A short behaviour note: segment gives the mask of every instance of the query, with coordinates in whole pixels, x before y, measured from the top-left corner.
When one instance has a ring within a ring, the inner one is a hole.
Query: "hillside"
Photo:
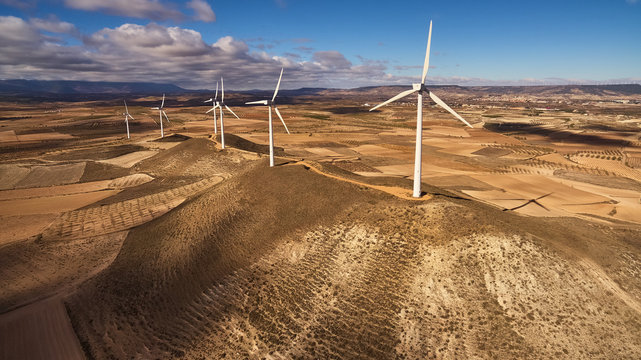
[[[638,358],[641,354],[641,281],[636,275],[641,269],[639,230],[619,229],[573,219],[551,219],[524,217],[450,195],[434,187],[426,190],[439,194],[427,201],[410,201],[327,177],[296,164],[267,168],[265,160],[253,161],[232,172],[230,177],[166,214],[130,231],[113,263],[67,299],[67,308],[84,350],[92,358],[331,358],[559,358]],[[177,170],[190,147],[185,145],[178,154],[166,156]],[[321,172],[337,172],[329,164]]]

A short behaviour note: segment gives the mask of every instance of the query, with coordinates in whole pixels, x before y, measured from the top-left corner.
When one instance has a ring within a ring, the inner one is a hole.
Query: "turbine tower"
[[[421,83],[412,85],[412,89],[404,91],[369,110],[372,111],[380,107],[395,101],[416,92],[418,93],[417,112],[416,144],[415,155],[414,181],[413,188],[413,197],[418,198],[421,196],[421,190],[422,132],[422,123],[423,119],[422,110],[423,94],[428,94],[431,99],[437,104],[449,112],[472,129],[472,126],[426,87],[425,82],[426,77],[429,67],[429,59],[431,42],[432,22],[430,21],[428,40],[427,47],[421,79]]]
[[[276,106],[275,100],[277,96],[283,73],[283,68],[281,68],[280,76],[275,90],[273,96],[271,100],[265,100],[249,102],[245,104],[258,104],[265,105],[269,107],[269,139],[270,161],[270,167],[274,167],[274,150],[273,133],[272,110],[272,106],[281,121],[288,135],[290,133],[279,111]]]
[[[222,77],[221,78],[221,89],[222,93],[221,96],[221,100],[218,106],[220,109],[220,118],[221,140],[221,148],[223,149],[225,148],[224,133],[223,109],[223,107],[226,109],[233,115],[238,119],[240,118],[224,103],[224,81]]]
[[[213,110],[214,124],[214,134],[217,134],[217,127],[216,120],[217,122],[216,115],[216,111],[215,111],[220,105],[218,101],[217,102],[218,88],[219,84],[217,81],[215,96],[205,101],[205,103],[212,102],[212,108],[206,112],[206,114],[212,112]]]
[[[125,113],[122,114],[125,116],[125,120],[127,132],[127,138],[130,139],[130,134],[128,120],[130,117],[132,120],[136,120],[129,114],[128,109],[126,102],[126,100],[124,100],[125,109]]]
[[[163,98],[160,107],[155,107],[151,109],[154,110],[159,110],[159,116],[161,132],[161,138],[164,138],[163,119],[163,114],[169,124],[170,122],[164,110],[165,94],[163,94]]]

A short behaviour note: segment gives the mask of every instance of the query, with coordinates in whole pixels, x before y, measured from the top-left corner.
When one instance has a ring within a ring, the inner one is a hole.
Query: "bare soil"
[[[280,108],[292,134],[275,124],[276,167],[269,168],[266,113],[264,107],[233,107],[242,119],[226,121],[226,149],[222,150],[198,94],[188,94],[168,102],[174,115],[162,141],[148,106],[158,98],[131,98],[131,141],[126,138],[119,101],[64,101],[51,105],[65,110],[50,114],[22,103],[0,104],[0,203],[0,219],[7,224],[0,233],[0,358],[119,358],[345,359],[440,358],[641,358],[641,172],[638,167],[641,106],[636,95],[614,90],[564,93],[560,89],[480,89],[437,87],[440,96],[475,126],[468,130],[440,108],[424,107],[422,199],[412,198],[416,103],[402,102],[370,113],[364,104],[394,96],[398,88],[328,91],[288,98]],[[229,103],[240,104],[250,96],[231,92]]]
[[[94,358],[125,357],[243,357],[363,358],[491,357],[634,357],[641,352],[641,283],[633,274],[641,269],[639,231],[619,230],[576,222],[525,218],[465,200],[440,197],[426,203],[414,203],[314,173],[299,165],[265,168],[261,162],[169,213],[132,231],[114,263],[68,300],[73,322],[87,353]],[[183,221],[198,216],[199,222]]]

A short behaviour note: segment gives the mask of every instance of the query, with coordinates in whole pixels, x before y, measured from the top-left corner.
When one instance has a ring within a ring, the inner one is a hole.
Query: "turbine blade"
[[[428,40],[425,59],[423,68],[421,84],[425,84],[426,75],[427,75],[429,67],[429,60],[431,43],[432,25],[432,21],[430,21]]]
[[[281,71],[279,79],[273,96],[272,101],[272,103],[275,99],[279,90],[280,85],[283,73],[284,68],[281,68]]]
[[[154,110],[158,110],[161,108],[157,107],[154,107],[150,109]]]
[[[214,111],[216,108],[217,107],[212,107],[211,109],[206,112],[206,114],[212,112],[210,111]]]
[[[409,95],[419,90],[412,89],[410,90],[404,91],[395,96],[388,100],[382,103],[377,105],[368,111],[372,111],[390,103],[394,101]]]
[[[221,97],[221,101],[224,101],[224,81],[222,75],[221,77],[221,90],[222,92]]]
[[[274,109],[277,115],[281,121],[284,126],[287,133],[290,134],[290,133],[280,113],[277,107],[274,107]]]
[[[161,106],[159,107],[162,108],[164,107],[165,98],[165,95],[163,92],[163,97]]]
[[[128,114],[128,108],[126,102],[126,100],[124,100],[124,104],[126,109],[126,113]]]
[[[133,120],[135,120],[134,117],[128,114],[127,114],[129,117],[130,118]]]
[[[217,80],[216,91],[214,99],[217,99],[219,84],[219,83]]]
[[[226,105],[225,104],[225,108],[233,115],[238,119],[240,118]]]
[[[209,99],[204,101],[204,103],[213,102],[213,99],[211,98]]]
[[[430,91],[429,94],[433,101],[443,108],[449,112],[461,121],[471,128],[473,127],[464,119],[457,113],[453,110],[439,98],[434,94]]]
[[[170,123],[170,122],[167,115],[163,109],[162,113],[165,117],[166,118],[168,123]]]
[[[268,100],[262,100],[258,101],[247,102],[244,104],[259,104],[266,105],[268,104]]]

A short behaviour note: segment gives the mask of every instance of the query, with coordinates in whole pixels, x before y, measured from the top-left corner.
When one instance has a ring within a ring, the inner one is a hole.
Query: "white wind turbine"
[[[130,135],[129,128],[128,119],[131,118],[132,120],[136,120],[129,114],[128,109],[126,102],[126,100],[124,100],[125,109],[125,113],[122,114],[125,116],[125,120],[127,132],[127,138],[130,139]]]
[[[279,111],[276,106],[275,100],[278,92],[282,77],[283,73],[283,69],[282,67],[278,82],[275,91],[271,100],[265,100],[249,102],[245,104],[258,104],[265,105],[269,107],[269,139],[270,161],[270,167],[274,167],[274,147],[273,136],[272,113],[272,106],[284,126],[287,133],[290,134],[290,133]]]
[[[221,100],[218,106],[220,109],[220,117],[221,139],[221,149],[225,149],[224,132],[223,110],[223,106],[226,109],[233,115],[238,119],[240,118],[224,103],[224,81],[222,77],[221,78]]]
[[[429,67],[429,61],[432,27],[432,23],[430,20],[430,25],[428,39],[426,54],[422,74],[421,83],[417,84],[412,84],[412,89],[402,92],[388,100],[370,109],[372,111],[380,107],[416,92],[418,93],[417,116],[416,141],[413,192],[413,197],[417,198],[421,196],[421,181],[422,135],[422,122],[423,118],[422,111],[423,94],[428,94],[431,99],[437,104],[449,112],[461,121],[471,128],[472,126],[426,87],[425,82],[426,77]]]
[[[163,114],[169,124],[170,122],[167,116],[167,115],[164,110],[165,94],[163,94],[163,97],[162,102],[160,107],[155,107],[151,109],[155,110],[159,110],[160,125],[161,131],[161,138],[164,138],[163,119]]]
[[[219,83],[217,81],[216,91],[215,96],[205,101],[205,103],[212,102],[212,108],[206,112],[206,114],[212,112],[213,110],[214,122],[214,134],[217,134],[217,127],[216,120],[217,122],[215,109],[221,106],[217,100],[218,90]]]

